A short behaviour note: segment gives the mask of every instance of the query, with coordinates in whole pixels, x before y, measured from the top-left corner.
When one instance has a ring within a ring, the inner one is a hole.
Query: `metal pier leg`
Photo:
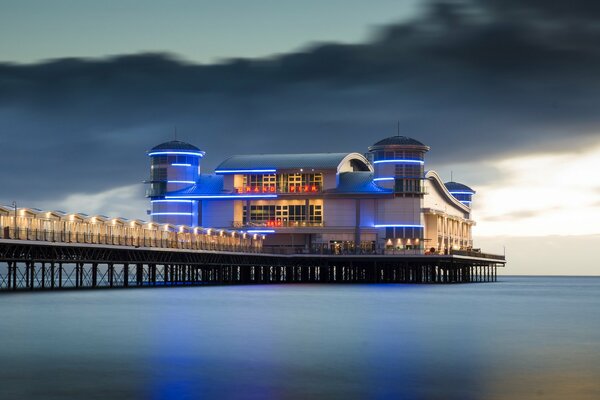
[[[136,264],[136,285],[138,286],[142,286],[143,284],[143,264],[138,264],[140,263]]]
[[[98,269],[98,265],[97,263],[93,263],[92,266],[92,287],[95,288],[97,287],[97,281]]]
[[[125,263],[123,266],[123,287],[129,287],[129,264]]]
[[[54,289],[55,287],[55,266],[54,262],[52,262],[50,267],[51,277],[51,288]]]
[[[58,282],[59,288],[62,288],[63,286],[63,264],[61,263],[59,263],[59,268],[58,272],[59,278]]]
[[[45,264],[43,261],[41,264],[41,288],[44,289],[45,289],[46,273],[46,269]]]
[[[107,271],[109,286],[110,287],[112,288],[114,285],[114,265],[111,263],[110,262],[107,266]]]

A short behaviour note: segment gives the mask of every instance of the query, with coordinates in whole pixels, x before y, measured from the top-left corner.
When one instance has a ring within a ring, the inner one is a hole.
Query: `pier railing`
[[[451,250],[451,254],[453,255],[457,255],[473,257],[485,258],[489,259],[505,261],[505,259],[506,259],[504,255],[499,255],[487,253],[483,253],[479,251],[469,250]]]
[[[0,216],[0,238],[5,239],[40,241],[50,242],[111,245],[175,249],[226,251],[256,253],[261,252],[263,236],[259,234],[251,234],[239,231],[204,228],[192,228],[185,226],[175,226],[166,224],[146,223],[139,221],[129,221],[121,219],[102,219],[95,217],[85,219],[66,215],[64,220],[52,220],[45,218],[38,218],[34,216]]]

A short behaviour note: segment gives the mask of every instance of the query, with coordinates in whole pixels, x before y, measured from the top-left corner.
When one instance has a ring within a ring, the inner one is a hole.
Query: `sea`
[[[299,284],[90,290],[1,294],[0,299],[0,400],[11,399],[333,399],[600,399],[600,277],[536,277],[499,276],[499,282],[443,285],[393,284]]]

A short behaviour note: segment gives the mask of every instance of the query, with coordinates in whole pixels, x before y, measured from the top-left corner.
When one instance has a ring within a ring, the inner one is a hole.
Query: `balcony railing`
[[[459,255],[473,257],[483,258],[497,260],[505,261],[505,259],[506,259],[504,255],[499,255],[487,253],[482,253],[481,251],[471,250],[452,250],[451,249],[450,254],[455,255]]]
[[[275,221],[257,222],[253,222],[233,221],[231,226],[235,228],[270,228],[293,227],[322,227],[326,225],[322,222],[293,221]]]

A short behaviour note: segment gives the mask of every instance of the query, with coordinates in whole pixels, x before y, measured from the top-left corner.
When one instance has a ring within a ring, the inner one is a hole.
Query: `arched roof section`
[[[319,170],[336,170],[337,172],[362,171],[374,171],[368,160],[361,153],[306,153],[304,154],[267,154],[245,155],[235,155],[230,157],[224,161],[215,169],[215,173],[244,173],[245,171],[252,172],[274,172],[278,170],[294,170],[305,169],[309,171],[312,169]]]
[[[461,192],[475,194],[475,190],[464,184],[452,181],[450,182],[446,182],[445,185],[448,190],[452,193],[453,192]]]
[[[426,172],[425,177],[433,183],[440,191],[449,203],[453,204],[457,208],[467,213],[470,213],[470,208],[465,205],[458,200],[450,193],[439,175],[435,171],[431,170]]]
[[[340,162],[337,167],[337,173],[346,172],[374,172],[373,166],[366,157],[359,153],[355,152],[346,155]]]

